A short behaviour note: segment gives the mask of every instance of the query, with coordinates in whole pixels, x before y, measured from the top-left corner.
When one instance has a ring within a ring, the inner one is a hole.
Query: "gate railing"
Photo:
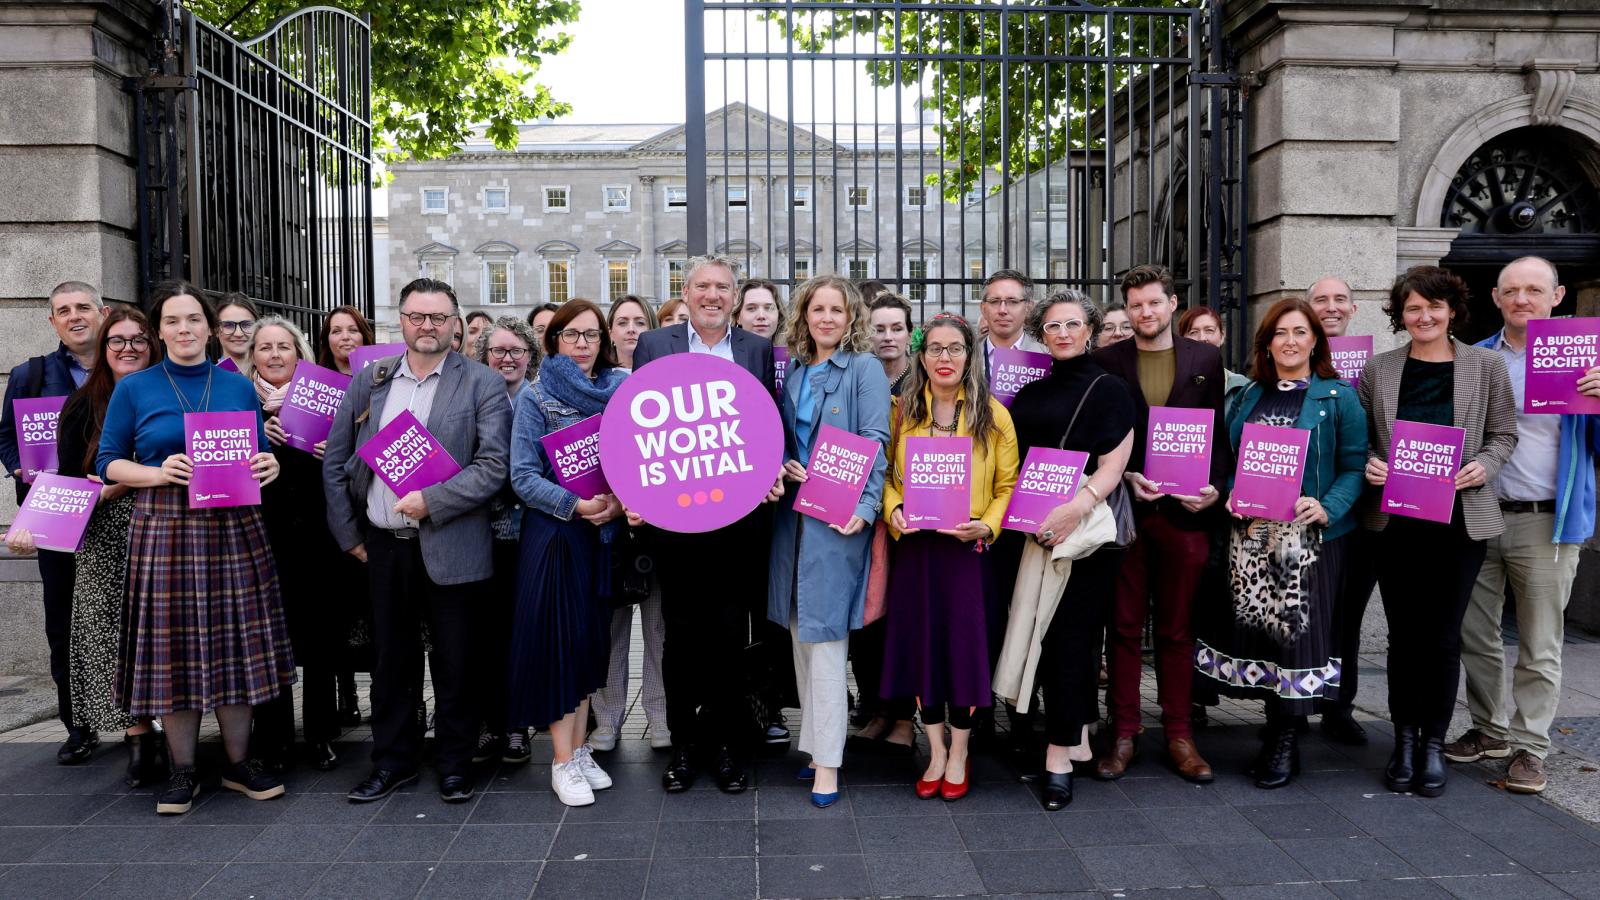
[[[1042,290],[1075,287],[1102,301],[1113,298],[1122,271],[1141,262],[1169,265],[1188,301],[1228,308],[1243,298],[1242,166],[1237,142],[1243,98],[1207,6],[1123,7],[1035,0],[949,3],[890,0],[687,0],[686,158],[689,252],[729,251],[748,273],[790,285],[822,271],[881,280],[929,310],[971,308],[985,273],[1001,268],[1023,269]]]
[[[145,287],[165,278],[186,277],[211,295],[240,290],[266,308],[313,330],[325,310],[349,303],[372,314],[374,292],[369,28],[363,20],[337,9],[316,6],[282,18],[259,37],[242,43],[179,7],[163,59],[158,41],[157,75],[131,81],[139,130],[140,273]]]

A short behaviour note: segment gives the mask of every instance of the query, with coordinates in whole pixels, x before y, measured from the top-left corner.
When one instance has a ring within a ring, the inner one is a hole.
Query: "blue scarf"
[[[593,379],[585,375],[575,361],[563,354],[547,357],[540,365],[538,378],[545,393],[555,400],[587,417],[602,413],[608,401],[618,388],[627,374],[626,370],[613,368],[598,371]]]

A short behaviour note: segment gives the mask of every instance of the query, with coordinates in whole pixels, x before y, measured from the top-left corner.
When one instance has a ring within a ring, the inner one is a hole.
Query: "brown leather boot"
[[[1117,737],[1108,750],[1097,760],[1094,773],[1096,780],[1113,781],[1121,778],[1135,758],[1137,746],[1136,736]]]
[[[1179,738],[1168,742],[1168,755],[1174,767],[1184,779],[1197,783],[1211,783],[1214,779],[1213,770],[1200,754],[1191,738]]]

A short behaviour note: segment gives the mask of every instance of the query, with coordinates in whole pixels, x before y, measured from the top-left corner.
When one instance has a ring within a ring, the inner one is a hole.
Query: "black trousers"
[[[1458,504],[1454,523],[1447,525],[1394,516],[1378,538],[1378,577],[1389,630],[1388,671],[1391,718],[1396,727],[1419,727],[1426,737],[1446,737],[1460,680],[1460,630],[1478,572],[1486,556],[1486,542],[1469,539],[1461,520],[1462,514]]]
[[[1330,703],[1336,707],[1350,710],[1353,706],[1359,685],[1359,657],[1363,619],[1378,578],[1377,558],[1380,535],[1359,526],[1347,535],[1345,561],[1345,582],[1335,606],[1336,645],[1341,658],[1341,680],[1338,698]]]
[[[423,667],[422,624],[428,624],[432,652],[428,659],[435,696],[435,763],[440,776],[467,774],[477,738],[479,708],[470,690],[471,604],[483,598],[486,582],[439,586],[427,574],[419,538],[401,539],[386,530],[368,527],[366,541],[376,660],[371,693],[372,701],[373,762],[375,767],[400,772],[414,772],[420,765],[423,736],[415,716],[421,697]]]
[[[662,670],[669,726],[675,745],[710,748],[740,744],[741,730],[752,721],[748,714],[746,649],[750,644],[750,593],[752,586],[767,584],[768,547],[760,541],[762,508],[741,521],[720,530],[698,534],[674,533],[651,529],[651,544],[661,591],[664,632]]]
[[[304,741],[308,744],[331,742],[339,736],[340,730],[337,715],[337,674],[334,669],[325,667],[307,667],[302,670],[300,681],[302,693],[301,712]],[[295,735],[293,687],[284,687],[277,697],[254,708],[252,738],[255,756],[282,754],[292,747]]]
[[[1044,694],[1045,730],[1048,744],[1071,747],[1081,742],[1083,726],[1093,726],[1099,718],[1098,691],[1101,634],[1109,620],[1114,603],[1117,578],[1125,551],[1108,547],[1074,563],[1066,589],[1043,638],[1036,679]]]
[[[483,726],[491,733],[504,735],[508,728],[507,718],[509,703],[509,664],[516,603],[515,589],[519,556],[519,541],[496,539],[493,548],[494,572],[483,595],[475,597],[472,605],[473,629],[471,668],[471,691],[479,707]]]
[[[75,559],[73,554],[49,550],[38,550],[38,563],[42,585],[46,637],[49,653],[51,675],[57,689],[58,715],[61,722],[70,728],[72,724],[72,704],[70,692],[70,633],[75,571]]]

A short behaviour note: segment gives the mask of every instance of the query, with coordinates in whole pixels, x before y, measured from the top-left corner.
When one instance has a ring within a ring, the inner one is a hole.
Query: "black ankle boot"
[[[1444,740],[1442,736],[1429,736],[1418,747],[1415,766],[1414,792],[1425,797],[1438,797],[1444,792],[1447,779],[1447,765],[1443,750]]]
[[[1264,789],[1274,789],[1284,787],[1290,783],[1292,776],[1298,775],[1300,770],[1299,750],[1296,729],[1291,726],[1279,728],[1264,744],[1261,759],[1256,772],[1256,787]]]
[[[124,741],[129,753],[129,759],[124,781],[131,788],[137,788],[160,782],[166,778],[166,770],[164,746],[160,734],[152,730],[136,735],[125,735]]]
[[[1385,781],[1390,790],[1399,793],[1409,792],[1412,788],[1415,777],[1414,762],[1418,745],[1420,741],[1419,730],[1415,727],[1405,727],[1397,726],[1395,733],[1395,747],[1385,772]]]

